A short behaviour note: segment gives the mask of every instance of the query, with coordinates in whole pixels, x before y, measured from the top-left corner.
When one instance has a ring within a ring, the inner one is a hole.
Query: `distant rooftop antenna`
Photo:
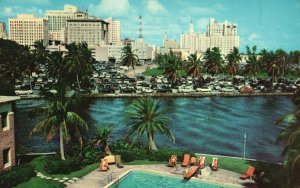
[[[139,19],[139,34],[138,38],[143,38],[142,31],[142,17],[140,14]]]

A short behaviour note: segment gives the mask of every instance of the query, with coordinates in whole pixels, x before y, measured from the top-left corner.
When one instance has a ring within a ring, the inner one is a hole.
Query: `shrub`
[[[178,160],[178,161],[182,161],[183,157],[184,154],[186,153],[191,155],[190,152],[182,150],[176,150],[168,148],[163,148],[156,151],[150,151],[148,159],[151,161],[168,161],[168,160],[172,154],[175,154],[177,156]]]
[[[45,161],[43,165],[46,172],[50,174],[68,174],[74,171],[81,169],[81,165],[80,160],[79,158],[69,158],[65,160],[62,160],[56,157],[48,157]]]
[[[28,164],[24,165],[21,165],[13,167],[11,170],[3,172],[0,176],[0,187],[6,188],[7,187],[14,187],[19,184],[27,181],[33,177],[37,175],[36,174],[34,170],[34,167]]]
[[[141,150],[118,150],[116,151],[115,152],[115,153],[121,155],[123,160],[126,162],[130,162],[135,160],[139,160],[148,159],[148,157],[145,151]]]

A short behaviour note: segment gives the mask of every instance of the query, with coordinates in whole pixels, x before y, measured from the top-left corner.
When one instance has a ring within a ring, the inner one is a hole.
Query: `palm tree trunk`
[[[80,83],[79,80],[78,74],[76,74],[76,78],[79,89],[81,89]]]
[[[155,150],[156,152],[157,148],[155,142],[154,143],[153,133],[149,133],[151,134],[148,134],[148,141],[149,149],[151,150]]]
[[[65,160],[64,150],[63,135],[63,128],[64,127],[60,126],[60,147],[61,159],[64,160]]]

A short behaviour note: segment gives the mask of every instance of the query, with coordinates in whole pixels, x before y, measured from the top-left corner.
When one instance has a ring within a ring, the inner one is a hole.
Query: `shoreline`
[[[149,97],[153,97],[157,98],[162,97],[175,97],[173,98],[182,97],[191,97],[189,98],[206,97],[214,96],[217,97],[253,97],[260,96],[258,97],[264,96],[268,97],[269,96],[292,96],[295,94],[293,93],[229,93],[216,92],[212,93],[157,93],[137,94],[131,94],[133,93],[123,94],[85,94],[84,96],[88,98],[128,98]],[[40,99],[44,98],[43,96],[33,95],[28,96],[22,95],[19,97],[22,99]]]

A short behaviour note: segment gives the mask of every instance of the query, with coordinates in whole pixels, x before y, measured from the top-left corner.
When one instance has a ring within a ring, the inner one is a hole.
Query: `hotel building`
[[[16,41],[18,43],[22,45],[33,45],[35,41],[42,40],[45,46],[48,42],[48,25],[47,20],[43,18],[39,18],[34,15],[30,14],[20,14],[22,15],[17,15],[17,18],[9,18],[9,36],[10,40]]]
[[[15,165],[16,161],[15,148],[14,119],[14,114],[12,111],[12,103],[15,101],[21,99],[18,97],[14,97],[0,96],[0,172],[4,170],[8,169]]]
[[[67,20],[67,42],[68,44],[73,42],[78,43],[85,42],[87,43],[89,48],[92,48],[98,45],[104,45],[108,42],[107,41],[108,23],[102,20],[95,17],[89,17],[87,13],[83,12],[76,12],[72,18]]]
[[[188,50],[190,54],[193,53],[198,52],[196,53],[201,53],[205,52],[208,48],[218,47],[223,55],[226,55],[235,47],[239,48],[239,37],[237,34],[237,25],[229,22],[225,21],[225,23],[220,23],[216,22],[212,17],[207,28],[207,33],[195,33],[193,23],[190,23],[189,30],[189,32],[181,35],[180,46],[180,48]]]
[[[4,22],[0,22],[0,38],[7,39],[7,34],[5,24]]]

